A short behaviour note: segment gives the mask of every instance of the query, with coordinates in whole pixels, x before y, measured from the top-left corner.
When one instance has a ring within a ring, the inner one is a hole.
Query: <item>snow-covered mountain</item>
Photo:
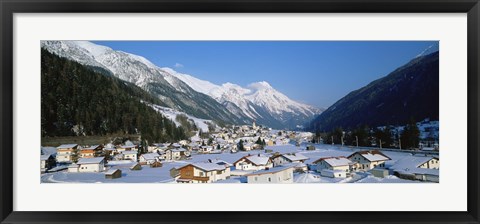
[[[245,123],[247,119],[236,115],[227,110],[225,107],[210,97],[194,90],[182,81],[178,79],[174,76],[158,67],[143,57],[120,51],[116,51],[110,48],[98,45],[85,41],[42,41],[41,46],[50,52],[69,59],[73,60],[96,69],[102,70],[123,80],[133,83],[149,92],[160,99],[171,108],[178,110],[199,118],[225,122],[228,123]]]
[[[227,107],[229,110],[244,114],[251,119],[255,119],[260,121],[274,118],[284,124],[293,118],[305,118],[306,121],[321,113],[322,110],[309,105],[303,104],[295,101],[273,88],[268,82],[264,81],[252,83],[245,88],[235,84],[229,83],[225,83],[221,85],[217,85],[207,81],[199,79],[187,74],[179,73],[170,68],[161,68],[184,82],[195,90],[210,96]],[[302,125],[298,123],[295,125]]]
[[[228,83],[216,85],[208,81],[198,79],[190,75],[179,73],[169,68],[160,68],[145,58],[140,56],[120,51],[86,41],[42,41],[42,47],[53,53],[99,70],[105,71],[123,80],[133,83],[158,97],[170,107],[176,110],[181,111],[199,118],[221,121],[234,124],[250,123],[254,120],[261,124],[276,128],[292,128],[305,123],[322,111],[318,109],[292,100],[272,87],[266,82],[253,83],[244,88],[236,84]]]

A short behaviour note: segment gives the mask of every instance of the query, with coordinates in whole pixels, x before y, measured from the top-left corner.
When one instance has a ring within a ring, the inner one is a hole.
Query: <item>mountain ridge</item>
[[[170,68],[162,68],[154,64],[144,57],[113,49],[86,41],[42,41],[42,47],[58,55],[98,69],[109,71],[115,76],[123,80],[133,83],[158,97],[170,107],[201,118],[216,120],[228,123],[241,124],[250,123],[255,120],[260,124],[276,128],[290,128],[304,124],[310,120],[317,114],[322,111],[314,107],[296,102],[274,89],[266,82],[253,83],[246,88],[230,83],[225,83],[219,86],[207,81],[198,79],[193,76],[179,73]],[[261,87],[254,92],[249,88]],[[292,125],[292,118],[297,121]],[[263,111],[261,115],[257,110]]]

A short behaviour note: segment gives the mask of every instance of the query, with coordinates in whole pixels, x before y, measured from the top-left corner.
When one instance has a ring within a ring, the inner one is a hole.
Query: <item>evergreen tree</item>
[[[411,149],[416,148],[418,147],[420,138],[419,139],[420,133],[420,132],[415,122],[416,121],[412,119],[408,125],[406,125],[400,137],[402,148],[403,149]]]
[[[238,144],[238,150],[242,150],[243,152],[244,148],[243,139],[241,139]]]

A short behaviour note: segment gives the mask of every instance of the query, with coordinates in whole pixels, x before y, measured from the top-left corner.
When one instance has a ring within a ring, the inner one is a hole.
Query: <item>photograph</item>
[[[134,183],[168,184],[207,183],[232,184],[440,184],[439,56],[440,42],[436,40],[363,40],[359,41],[295,40],[111,40],[41,40],[41,113],[40,184],[70,183],[83,184],[102,183],[111,184]]]

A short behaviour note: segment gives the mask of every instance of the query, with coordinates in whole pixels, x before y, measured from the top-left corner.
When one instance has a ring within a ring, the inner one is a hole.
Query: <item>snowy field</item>
[[[210,159],[218,159],[233,163],[245,155],[265,154],[265,150],[253,150],[248,152],[213,154],[193,154],[190,160],[170,162],[162,162],[163,166],[158,168],[151,168],[147,165],[143,166],[141,170],[133,171],[129,169],[133,163],[129,161],[109,161],[107,165],[107,169],[118,169],[122,170],[122,177],[117,179],[105,179],[105,173],[69,173],[66,171],[61,171],[54,173],[41,174],[41,182],[44,183],[137,183],[175,183],[174,179],[170,176],[170,169],[182,166],[188,163],[207,161]],[[379,178],[373,177],[369,172],[358,172],[347,178],[334,178],[324,177],[313,171],[306,173],[294,173],[294,183],[423,183],[423,182],[400,179],[394,176],[388,176],[385,178]],[[305,163],[309,164],[320,158],[335,156],[348,156],[359,149],[326,145],[316,145],[316,150],[308,151],[304,150],[306,146],[297,147],[293,145],[281,145],[277,146],[267,146],[266,149],[281,153],[299,153],[309,158]],[[393,164],[398,160],[405,157],[414,156],[410,153],[406,152],[400,152],[384,151],[383,153],[393,159],[387,162],[387,166]],[[243,183],[247,180],[241,177],[230,177],[232,178],[218,183]],[[48,148],[43,151],[50,151]]]

